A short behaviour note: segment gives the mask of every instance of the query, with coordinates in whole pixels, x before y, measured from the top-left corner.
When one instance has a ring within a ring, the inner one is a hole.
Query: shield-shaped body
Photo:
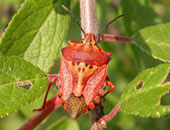
[[[87,113],[89,110],[94,108],[96,104],[97,104],[101,101],[100,100],[104,94],[104,90],[106,88],[101,86],[103,86],[106,79],[107,73],[108,62],[110,61],[110,57],[111,53],[107,53],[101,48],[97,45],[94,34],[90,33],[88,33],[85,38],[80,42],[66,47],[62,49],[62,56],[60,70],[60,76],[61,88],[60,97],[62,100],[65,107],[64,107],[68,112],[70,114],[71,118],[76,118],[83,113]],[[61,98],[61,93],[62,93],[62,97]]]

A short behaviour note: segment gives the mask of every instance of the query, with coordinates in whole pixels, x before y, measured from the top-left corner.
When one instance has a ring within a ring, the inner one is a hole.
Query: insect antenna
[[[82,27],[81,26],[81,25],[78,20],[75,16],[66,6],[62,5],[61,4],[62,8],[63,8],[68,12],[77,24],[80,28],[84,35],[86,34]]]
[[[98,40],[99,42],[100,40],[100,35],[107,27],[108,29],[108,26],[118,19],[121,18],[121,17],[126,15],[127,14],[124,14],[120,15],[115,18],[103,27],[99,32],[97,36]]]

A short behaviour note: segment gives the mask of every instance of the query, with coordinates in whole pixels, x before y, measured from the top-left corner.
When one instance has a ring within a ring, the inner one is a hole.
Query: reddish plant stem
[[[126,42],[131,43],[133,40],[133,38],[125,37],[118,36],[106,34],[103,34],[100,38],[100,40],[110,41],[114,42],[112,41]]]
[[[58,96],[56,96],[50,100],[46,103],[46,105],[45,109],[41,110],[43,111],[35,112],[34,114],[22,127],[17,130],[32,130],[38,125],[51,113],[61,105],[60,101],[59,100]]]
[[[120,108],[120,101],[109,114],[102,117],[102,119],[107,120],[105,121],[109,121],[116,115]]]
[[[108,120],[109,121],[114,118],[114,117],[118,112],[120,108],[120,102],[119,102],[108,115],[103,116],[99,121],[103,128],[106,128],[106,124]]]

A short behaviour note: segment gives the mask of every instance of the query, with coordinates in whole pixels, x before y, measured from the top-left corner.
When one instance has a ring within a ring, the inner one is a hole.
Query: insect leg
[[[81,41],[79,41],[69,40],[68,43],[72,46],[76,44],[81,43]]]
[[[59,78],[59,74],[55,75],[47,75],[47,77],[50,82],[47,89],[44,100],[42,107],[38,109],[34,109],[33,111],[40,111],[44,109],[45,109],[46,105],[47,99],[48,94],[53,82],[57,82],[55,81]]]
[[[100,37],[100,41],[104,40],[109,41],[114,41],[125,42],[129,42],[129,43],[133,41],[133,38],[125,37],[118,36],[106,34],[105,34],[101,36]]]
[[[115,86],[110,82],[108,76],[106,79],[106,83],[111,89],[107,92],[105,93],[103,97],[104,97],[108,94],[114,90]]]

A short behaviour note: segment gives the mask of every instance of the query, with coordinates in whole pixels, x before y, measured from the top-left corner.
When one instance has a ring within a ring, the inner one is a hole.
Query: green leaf
[[[15,5],[13,4],[17,4],[21,2],[23,0],[1,0],[3,3],[11,4]]]
[[[0,116],[3,117],[4,115],[8,115],[18,110],[25,105],[32,102],[44,92],[48,83],[48,79],[46,78],[45,73],[40,70],[39,68],[34,66],[30,63],[21,59],[14,57],[7,58],[3,56],[0,55]]]
[[[166,24],[162,24],[155,26],[150,27],[143,29],[138,32],[134,34],[134,41],[135,45],[136,45],[141,49],[147,53],[151,55],[155,58],[161,60],[165,62],[170,62],[170,40],[169,36],[170,30],[170,23]]]
[[[79,127],[77,122],[75,121],[77,120],[72,120],[65,117],[63,117],[63,118],[59,120],[54,124],[49,127],[48,130],[79,130]]]
[[[154,9],[153,10],[152,4],[150,0],[120,0],[120,10],[121,14],[124,13],[128,14],[124,17],[123,17],[125,28],[127,32],[129,35],[133,34],[134,30],[136,30],[137,27],[142,28],[147,26],[154,25],[158,19],[157,14]]]
[[[170,64],[163,64],[154,68],[146,70],[139,75],[129,84],[127,89],[125,91],[121,97],[120,101],[121,103],[121,111],[129,114],[138,115],[144,117],[154,117],[158,118],[164,116],[170,116],[170,106],[168,105],[162,105],[161,102],[162,97],[168,93],[169,93],[170,89],[170,82],[166,79],[170,71]]]
[[[5,33],[0,43],[0,50],[4,55],[9,56],[17,56],[21,57],[27,61],[28,61],[37,66],[42,70],[47,73],[54,64],[54,63],[58,56],[60,52],[61,47],[67,31],[69,22],[69,18],[68,13],[60,6],[63,4],[67,6],[69,5],[69,1],[67,0],[26,0],[15,16],[14,16]]]

